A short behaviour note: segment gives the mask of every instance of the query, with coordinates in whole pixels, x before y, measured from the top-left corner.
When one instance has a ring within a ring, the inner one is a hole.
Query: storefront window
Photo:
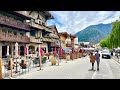
[[[46,47],[41,48],[43,49],[44,53],[46,53]]]
[[[35,47],[31,45],[30,47],[29,45],[29,54],[35,54]]]

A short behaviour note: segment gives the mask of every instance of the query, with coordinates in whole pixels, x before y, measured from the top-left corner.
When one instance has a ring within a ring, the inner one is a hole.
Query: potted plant
[[[56,56],[55,54],[52,58],[52,62],[51,60],[52,65],[56,65],[56,60],[58,57],[57,53]]]
[[[44,56],[42,62],[43,64],[46,63],[47,58],[48,57]]]

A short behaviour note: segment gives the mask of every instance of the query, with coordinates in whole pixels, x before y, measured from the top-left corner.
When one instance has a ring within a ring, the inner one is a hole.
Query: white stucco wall
[[[77,36],[74,40],[74,47],[77,48],[78,48],[78,38]],[[76,46],[76,44],[77,44],[77,45]]]

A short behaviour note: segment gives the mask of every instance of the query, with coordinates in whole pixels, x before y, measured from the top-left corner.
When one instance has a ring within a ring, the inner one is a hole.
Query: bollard
[[[2,59],[0,57],[0,79],[2,79]]]
[[[13,62],[11,57],[10,62],[10,77],[14,76],[13,75],[12,70],[13,68],[12,64],[13,65],[12,61]]]

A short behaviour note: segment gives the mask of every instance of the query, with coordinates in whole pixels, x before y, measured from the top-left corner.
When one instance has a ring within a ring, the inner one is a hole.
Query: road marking
[[[113,61],[119,65],[120,65],[120,63],[113,58],[112,59]]]
[[[95,71],[91,79],[95,79],[94,78],[97,73],[96,71]]]

